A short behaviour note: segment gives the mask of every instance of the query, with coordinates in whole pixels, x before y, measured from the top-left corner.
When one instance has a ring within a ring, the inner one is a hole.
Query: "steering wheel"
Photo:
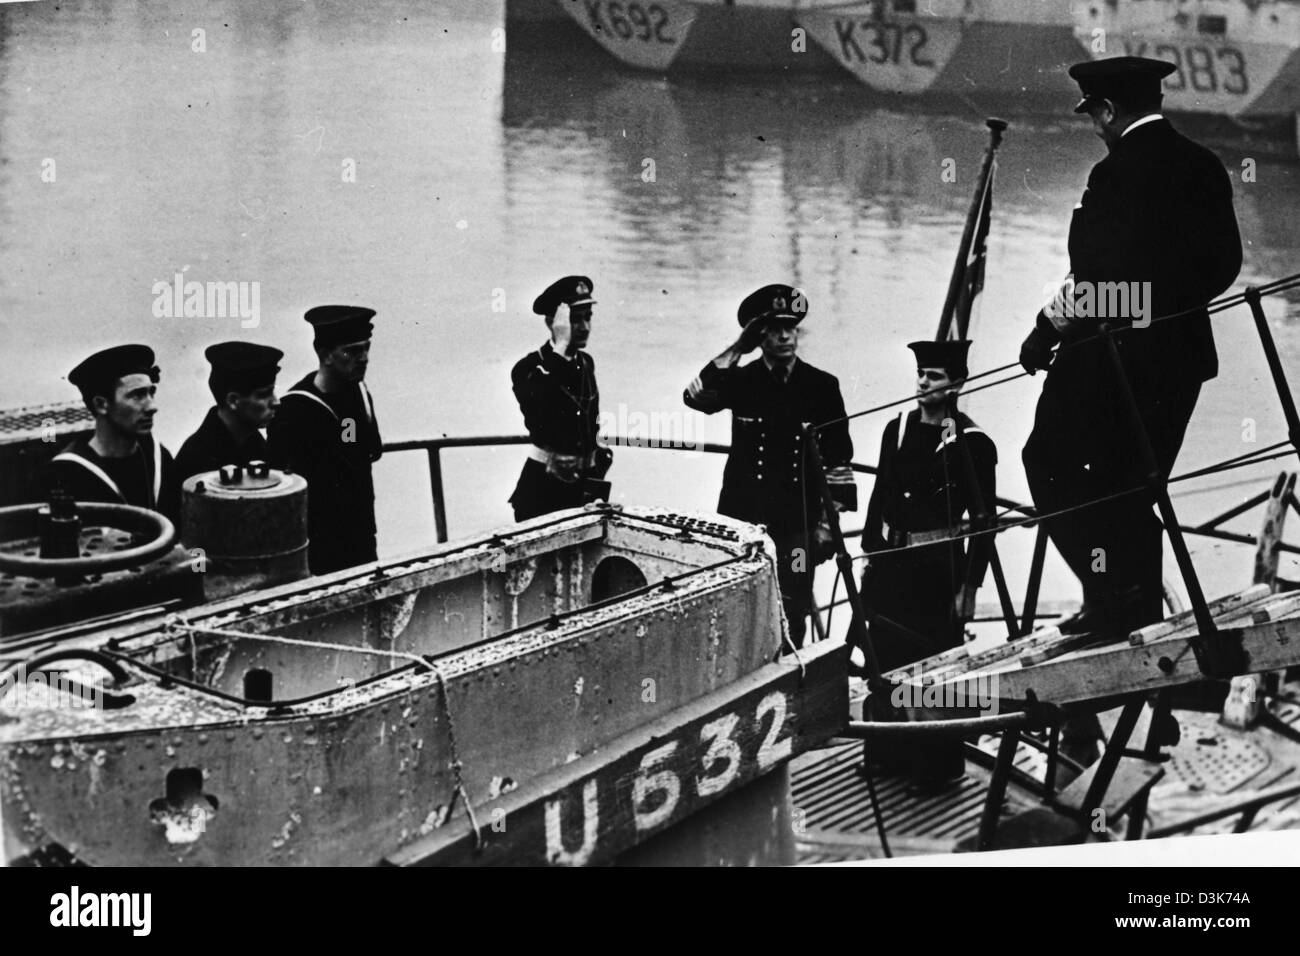
[[[0,572],[18,576],[35,578],[96,575],[144,565],[168,554],[176,538],[176,529],[172,522],[160,513],[131,505],[95,502],[76,502],[76,508],[84,527],[102,527],[129,533],[144,542],[126,549],[87,557],[57,558],[18,555],[0,550]],[[40,502],[0,508],[0,546],[7,541],[41,538],[39,514],[48,507]]]

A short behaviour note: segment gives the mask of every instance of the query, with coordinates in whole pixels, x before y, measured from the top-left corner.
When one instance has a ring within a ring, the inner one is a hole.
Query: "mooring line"
[[[301,639],[289,638],[269,634],[203,627],[192,624],[179,615],[172,614],[165,619],[164,628],[171,631],[183,631],[193,638],[195,634],[215,636],[230,639],[249,640],[294,646],[298,646],[409,660],[432,672],[439,686],[443,715],[447,725],[452,769],[456,794],[463,803],[474,834],[476,852],[482,848],[482,835],[464,782],[445,676],[435,663],[422,656],[407,652],[389,651]]]

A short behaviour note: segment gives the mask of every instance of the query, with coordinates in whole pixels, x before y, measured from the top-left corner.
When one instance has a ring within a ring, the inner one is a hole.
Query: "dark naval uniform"
[[[302,475],[308,482],[309,567],[313,574],[323,574],[376,560],[377,554],[372,465],[382,455],[382,442],[370,394],[364,383],[357,382],[338,393],[324,394],[314,384],[315,373],[309,373],[283,395],[276,417],[268,427],[268,444],[272,463]]]
[[[519,360],[511,370],[512,390],[521,410],[532,445],[510,499],[517,522],[568,508],[580,507],[593,497],[588,479],[600,481],[612,460],[612,452],[598,444],[599,416],[599,397],[593,357],[579,347],[570,357],[558,354],[550,341]],[[561,303],[573,309],[593,305],[591,280],[583,276],[570,276],[556,281],[534,301],[534,313],[552,318]],[[570,456],[578,460],[575,468],[568,472],[556,467],[555,456]]]
[[[961,540],[926,544],[922,541],[969,532],[969,517],[973,509],[968,476],[958,442],[965,442],[971,457],[982,503],[991,512],[995,503],[997,450],[992,440],[963,413],[956,414],[961,430],[923,423],[916,409],[891,421],[885,428],[879,456],[879,473],[869,502],[862,540],[863,552],[871,556],[863,579],[862,593],[872,641],[883,672],[960,645],[963,638],[963,622],[955,616],[954,597],[963,586],[980,587],[989,561],[990,539],[987,535]]]
[[[382,441],[371,396],[363,381],[350,381],[337,391],[325,394],[313,383],[317,373],[310,373],[283,394],[276,415],[268,427],[268,448],[271,464],[300,474],[308,481],[308,563],[312,574],[324,574],[376,560],[377,552],[372,465],[382,455]],[[360,307],[335,305],[312,308],[304,316],[315,328],[315,345],[319,354],[345,345],[369,343],[375,311]]]
[[[181,481],[195,474],[212,471],[228,464],[246,465],[250,462],[269,458],[267,443],[255,423],[250,423],[247,437],[238,440],[221,418],[218,410],[230,392],[245,396],[252,392],[274,385],[283,353],[278,349],[247,342],[223,342],[207,347],[204,354],[210,364],[209,387],[218,405],[210,408],[200,426],[183,444],[177,456],[177,473]]]
[[[268,460],[268,443],[258,430],[253,430],[243,442],[238,441],[219,417],[217,407],[211,407],[208,411],[198,429],[186,439],[176,457],[176,468],[180,482],[195,474],[217,470],[227,464],[247,465],[251,461]]]
[[[101,458],[90,446],[91,433],[74,439],[52,459],[49,468],[49,484],[51,489],[58,487],[68,492],[75,501],[127,504],[160,512],[174,522],[179,518],[179,486],[171,453],[151,435],[139,437],[135,453],[121,458]]]
[[[1150,283],[1149,319],[1180,312],[1179,317],[1116,333],[1117,346],[1162,474],[1170,474],[1203,382],[1215,376],[1219,367],[1206,303],[1232,286],[1242,263],[1242,250],[1228,175],[1214,154],[1184,137],[1156,113],[1133,124],[1090,173],[1084,195],[1074,212],[1069,234],[1070,269],[1077,283]],[[1062,342],[1046,376],[1033,430],[1022,454],[1035,505],[1046,513],[1143,485],[1138,445],[1118,391],[1116,378],[1102,342],[1073,343],[1098,331],[1099,317],[1081,318],[1062,332],[1040,311],[1032,338],[1040,347]],[[1161,618],[1162,527],[1152,511],[1153,498],[1145,491],[1049,520],[1045,525],[1062,556],[1083,583],[1087,602],[1124,608],[1126,628]],[[1134,88],[1158,92],[1160,79],[1175,68],[1169,63],[1125,57],[1082,64],[1071,69],[1085,95],[1075,112],[1087,111],[1096,96],[1126,101]],[[1099,573],[1098,548],[1105,553],[1105,574]],[[1132,316],[1102,316],[1120,324]]]
[[[152,433],[138,435],[134,452],[124,457],[102,457],[91,448],[92,432],[77,437],[52,458],[47,470],[48,488],[65,490],[76,501],[126,504],[160,512],[175,523],[180,511],[179,486],[171,454]],[[118,380],[134,374],[148,375],[152,382],[158,383],[159,374],[153,351],[145,345],[124,345],[100,351],[87,358],[68,374],[69,381],[79,389],[88,406],[93,396],[113,395]]]
[[[823,519],[823,506],[817,483],[810,474],[802,425],[834,422],[818,434],[819,451],[834,498],[848,510],[856,506],[856,485],[849,467],[854,453],[838,378],[796,358],[786,381],[760,357],[743,366],[720,368],[710,361],[683,397],[686,406],[710,415],[727,408],[732,412],[731,447],[724,470],[717,512],[740,520],[765,526],[777,549],[779,581],[793,643],[801,647],[812,602],[813,573],[818,558],[808,538]],[[759,309],[750,296],[741,306],[741,326],[771,311],[770,303]],[[790,300],[799,295],[793,288],[772,286],[758,291]]]

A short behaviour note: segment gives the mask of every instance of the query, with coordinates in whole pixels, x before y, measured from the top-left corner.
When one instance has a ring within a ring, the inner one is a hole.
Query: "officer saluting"
[[[275,417],[278,401],[275,392],[275,379],[283,353],[275,348],[244,342],[225,342],[210,346],[204,354],[211,366],[208,384],[216,404],[210,408],[198,429],[183,443],[176,459],[178,477],[181,481],[195,474],[215,470],[227,464],[247,465],[251,461],[266,460],[268,456],[267,444],[260,431]]]
[[[546,343],[517,362],[511,372],[512,387],[533,444],[510,500],[517,522],[567,508],[579,507],[588,501],[608,497],[608,485],[602,480],[613,460],[612,450],[598,444],[599,396],[592,357],[584,350],[590,335],[593,304],[591,280],[584,276],[567,276],[554,282],[533,301],[533,313],[544,316],[551,335]]]
[[[309,566],[312,574],[322,574],[373,561],[377,558],[372,465],[383,451],[372,399],[363,381],[368,365],[375,310],[356,306],[330,305],[308,309],[304,319],[314,327],[314,346],[320,365],[285,393],[267,432],[271,463],[302,475],[308,481]]]
[[[959,645],[988,565],[990,541],[986,534],[971,539],[969,553],[963,540],[943,541],[970,528],[962,525],[962,516],[977,513],[964,454],[969,453],[981,503],[990,514],[995,502],[997,450],[992,440],[954,405],[967,374],[968,341],[921,341],[908,344],[916,357],[918,408],[901,414],[885,427],[878,462],[879,470],[868,507],[861,545],[869,560],[861,588],[873,645],[883,671],[890,670]]]
[[[68,380],[80,390],[83,401],[95,420],[93,433],[76,438],[52,459],[49,473],[51,490],[61,489],[80,501],[122,503],[158,511],[175,522],[179,511],[179,490],[170,453],[153,434],[153,421],[157,411],[155,396],[160,375],[153,352],[148,346],[133,344],[110,348],[91,355],[68,373]]]
[[[1217,157],[1181,135],[1160,115],[1161,78],[1175,70],[1172,64],[1135,56],[1080,63],[1069,70],[1084,94],[1074,112],[1088,114],[1109,152],[1092,170],[1068,232],[1071,275],[1050,305],[1041,310],[1020,354],[1026,371],[1049,368],[1023,458],[1035,506],[1050,513],[1144,486],[1136,438],[1104,342],[1094,336],[1102,319],[1122,325],[1137,315],[1098,314],[1102,287],[1113,283],[1128,292],[1122,303],[1149,288],[1145,320],[1178,314],[1174,318],[1115,332],[1115,342],[1163,477],[1169,476],[1203,382],[1217,375],[1217,357],[1206,304],[1231,286],[1242,263],[1241,241],[1232,204],[1230,180]],[[1108,630],[1118,635],[1162,617],[1162,527],[1152,512],[1153,496],[1143,491],[1048,519],[1046,527],[1059,552],[1083,584],[1084,609],[1061,630]],[[1097,293],[1091,310],[1085,308],[1081,290]]]
[[[743,330],[736,342],[706,365],[683,393],[685,405],[710,415],[727,408],[732,412],[731,450],[725,468],[718,512],[744,521],[765,525],[777,548],[779,580],[792,643],[801,647],[812,602],[813,566],[830,555],[831,539],[816,481],[809,475],[802,425],[835,422],[818,433],[819,452],[838,509],[856,509],[856,485],[849,466],[854,453],[837,378],[797,358],[798,326],[809,308],[805,295],[794,287],[775,283],[756,290],[742,301],[736,316]],[[741,357],[760,346],[761,358],[737,368]]]

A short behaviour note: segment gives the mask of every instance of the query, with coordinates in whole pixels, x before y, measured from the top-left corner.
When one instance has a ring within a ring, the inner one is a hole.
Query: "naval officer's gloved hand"
[[[1045,370],[1050,367],[1053,357],[1053,350],[1054,340],[1049,334],[1036,326],[1025,339],[1021,347],[1019,359],[1021,365],[1030,375],[1034,375],[1039,368]]]

